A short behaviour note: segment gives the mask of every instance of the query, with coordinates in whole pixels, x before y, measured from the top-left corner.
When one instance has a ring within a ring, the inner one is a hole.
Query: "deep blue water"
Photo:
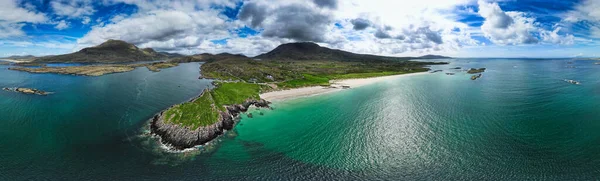
[[[406,77],[334,93],[273,103],[275,110],[253,110],[254,118],[243,117],[238,126],[214,143],[196,151],[181,153],[163,152],[153,139],[143,135],[147,120],[158,111],[196,96],[210,84],[209,80],[199,80],[199,64],[192,63],[154,73],[142,67],[131,72],[92,77],[46,74],[34,74],[7,70],[5,66],[0,66],[0,87],[31,87],[56,93],[48,96],[24,95],[12,92],[0,91],[0,180],[288,180],[592,180],[600,173],[600,65],[594,65],[594,61],[562,59],[456,59],[451,64],[431,67],[445,72]],[[481,79],[471,81],[465,72],[458,72],[454,75],[444,75],[457,65],[463,68],[488,68]],[[568,84],[564,79],[580,80],[581,85]]]

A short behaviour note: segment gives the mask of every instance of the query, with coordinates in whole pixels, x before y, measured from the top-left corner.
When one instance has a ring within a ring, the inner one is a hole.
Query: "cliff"
[[[225,130],[232,130],[241,112],[246,112],[251,105],[268,108],[269,106],[269,102],[264,100],[254,100],[248,99],[242,104],[226,106],[226,111],[219,111],[218,121],[211,125],[200,127],[194,130],[190,130],[189,128],[179,125],[165,122],[164,111],[161,112],[154,116],[151,121],[150,128],[152,133],[160,137],[163,144],[169,145],[177,149],[182,150],[187,148],[191,148],[198,145],[202,145],[214,139],[223,134]],[[193,99],[189,102],[192,102],[196,99]],[[201,95],[197,97],[203,96]]]

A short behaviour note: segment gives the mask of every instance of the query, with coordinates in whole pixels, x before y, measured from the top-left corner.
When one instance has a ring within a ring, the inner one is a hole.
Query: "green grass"
[[[244,102],[249,98],[254,99],[260,99],[259,94],[264,87],[258,84],[242,83],[218,83],[218,87],[211,91],[214,98],[215,102],[219,109],[224,110],[224,105],[229,105],[240,104]]]
[[[165,117],[166,121],[171,123],[178,124],[189,127],[192,131],[201,126],[207,126],[213,124],[217,121],[218,117],[218,113],[215,107],[214,101],[211,95],[211,91],[209,91],[204,93],[201,97],[192,102],[189,102],[175,106],[165,112]]]
[[[225,106],[244,103],[248,99],[259,99],[259,93],[268,87],[263,85],[244,83],[221,83],[217,83],[217,87],[204,93],[203,95],[194,101],[181,104],[173,107],[165,112],[165,118],[166,122],[182,125],[194,130],[199,127],[211,125],[217,122],[219,117],[219,111],[225,111]]]
[[[326,77],[322,76],[313,75],[307,74],[303,74],[303,78],[301,79],[296,79],[279,83],[278,86],[284,88],[294,88],[310,86],[318,86],[316,85],[323,86],[328,86],[330,85],[329,81],[330,79]]]
[[[403,74],[408,73],[412,73],[410,72],[372,72],[370,73],[358,73],[342,74],[332,75],[328,75],[329,78],[334,79],[347,79],[366,78],[377,77],[386,76]]]

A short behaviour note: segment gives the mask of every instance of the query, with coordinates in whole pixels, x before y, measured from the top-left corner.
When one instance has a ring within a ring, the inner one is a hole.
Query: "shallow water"
[[[142,67],[131,72],[95,77],[27,73],[6,70],[6,66],[0,66],[0,87],[30,87],[57,93],[45,97],[18,94],[13,92],[0,91],[0,180],[53,179],[135,180],[150,179],[202,180],[227,179],[250,180],[288,180],[292,179],[313,180],[336,179],[426,180],[459,179],[469,180],[580,179],[594,179],[600,172],[600,131],[600,67],[591,61],[580,60],[570,65],[563,60],[506,59],[452,59],[452,64],[432,67],[445,72],[407,77],[335,93],[274,103],[275,110],[252,110],[254,118],[243,117],[238,126],[214,143],[194,152],[172,153],[161,151],[154,140],[140,135],[152,114],[193,97],[209,85],[209,80],[197,80],[199,65],[192,63],[154,73]],[[456,66],[467,68],[488,67],[481,79],[473,81],[463,71],[451,76],[443,74]],[[566,84],[563,79],[579,80],[581,85]]]

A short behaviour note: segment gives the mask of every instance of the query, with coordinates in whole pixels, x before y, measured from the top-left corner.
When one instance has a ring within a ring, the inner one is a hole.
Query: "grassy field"
[[[256,100],[260,99],[259,94],[263,89],[266,89],[266,86],[261,85],[257,84],[241,83],[218,83],[218,87],[211,91],[216,104],[222,110],[224,110],[224,105],[229,105],[240,104],[244,102],[248,99],[256,99]]]
[[[168,110],[164,113],[166,122],[182,125],[194,130],[198,127],[212,125],[218,121],[219,111],[225,111],[225,106],[228,105],[241,104],[248,99],[259,99],[259,93],[269,87],[267,86],[257,84],[241,83],[225,83],[221,82],[217,83],[217,87],[211,90],[205,91],[199,98],[192,102],[189,102],[177,105]]]
[[[328,86],[330,85],[329,81],[330,79],[326,77],[307,74],[303,74],[303,78],[299,79],[296,79],[279,83],[277,85],[282,88],[295,88],[302,87],[319,85],[320,86]]]
[[[207,62],[201,66],[203,77],[232,81],[240,81],[252,83],[277,83],[279,87],[288,88],[321,85],[328,85],[329,79],[337,79],[360,78],[373,77],[398,74],[427,71],[428,69],[422,67],[427,64],[423,62],[401,61],[375,62],[354,62],[330,61],[260,61],[249,59],[228,59],[219,61]]]

